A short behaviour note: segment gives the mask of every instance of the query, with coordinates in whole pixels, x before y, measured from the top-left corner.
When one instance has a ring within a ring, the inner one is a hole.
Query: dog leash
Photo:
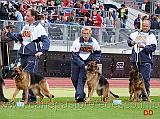
[[[32,62],[33,64],[35,60],[38,59],[37,57],[33,60],[28,62],[27,65],[21,70],[25,70]]]

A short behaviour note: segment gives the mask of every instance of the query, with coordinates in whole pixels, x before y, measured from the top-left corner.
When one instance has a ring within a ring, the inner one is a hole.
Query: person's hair
[[[15,28],[15,25],[11,24],[7,26],[11,27],[9,28]]]
[[[149,26],[151,26],[151,24],[150,20],[143,20],[142,23],[147,22],[149,23]]]
[[[146,15],[142,17],[142,21],[145,20],[146,17],[147,19],[147,15]]]
[[[125,4],[121,4],[121,7],[125,7]]]
[[[32,16],[36,16],[35,17],[36,22],[38,19],[38,14],[36,10],[32,8],[28,9],[28,11],[30,11]]]
[[[92,35],[92,31],[90,27],[89,26],[85,26],[81,29],[81,33],[82,35],[83,31],[89,30],[89,31]]]

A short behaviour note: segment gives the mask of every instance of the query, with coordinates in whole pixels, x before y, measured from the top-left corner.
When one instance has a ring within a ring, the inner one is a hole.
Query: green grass
[[[152,101],[151,103],[145,102],[140,102],[136,103],[127,101],[128,97],[124,96],[119,99],[123,100],[121,105],[114,105],[112,102],[112,98],[109,98],[110,101],[107,103],[100,102],[100,97],[93,97],[90,104],[84,104],[86,103],[81,104],[73,103],[74,98],[72,97],[58,97],[54,99],[53,98],[54,104],[53,103],[52,105],[44,103],[50,101],[46,98],[45,97],[42,104],[30,104],[26,105],[23,107],[18,107],[14,105],[16,104],[9,104],[5,106],[1,106],[0,109],[1,115],[0,113],[0,118],[3,119],[54,119],[106,119],[149,119],[158,119],[160,116],[160,96],[152,96],[150,97]],[[143,116],[144,110],[153,110],[154,113],[153,116]],[[15,102],[16,102],[21,99],[16,99]]]

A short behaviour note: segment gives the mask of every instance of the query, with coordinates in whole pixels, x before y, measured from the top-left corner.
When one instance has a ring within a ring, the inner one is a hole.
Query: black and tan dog
[[[54,97],[49,91],[49,86],[46,80],[43,76],[36,74],[32,72],[30,72],[23,70],[21,66],[19,66],[15,65],[14,68],[12,75],[14,78],[15,83],[16,87],[15,91],[11,100],[11,103],[14,102],[15,97],[18,93],[20,90],[24,90],[25,94],[25,98],[24,103],[27,104],[28,98],[28,93],[29,89],[31,89],[35,95],[40,97],[40,99],[38,103],[40,103],[42,100],[44,96],[42,95],[43,94],[48,97],[50,98],[50,103],[53,103],[52,98],[54,98]],[[40,93],[42,92],[42,94]]]
[[[146,91],[145,84],[144,83],[144,79],[141,73],[140,74],[138,69],[136,70],[135,70],[132,68],[130,68],[129,77],[129,82],[130,80],[129,86],[129,90],[130,96],[128,100],[131,100],[133,93],[134,95],[134,102],[140,101],[139,98],[140,94],[141,96],[142,90],[146,96],[146,97],[148,101],[148,102],[152,102],[151,101]]]
[[[102,96],[103,94],[103,101],[106,102],[108,101],[108,95],[116,99],[120,98],[119,97],[119,96],[112,93],[109,89],[109,84],[107,80],[103,75],[99,73],[99,68],[98,70],[97,62],[95,61],[90,61],[87,66],[87,77],[88,93],[88,100],[87,98],[86,103],[89,103],[92,96],[95,90],[96,90],[96,91],[98,95],[98,96]]]
[[[0,105],[2,105],[2,102],[9,102],[9,100],[8,99],[4,97],[3,88],[5,85],[3,78],[0,76]]]

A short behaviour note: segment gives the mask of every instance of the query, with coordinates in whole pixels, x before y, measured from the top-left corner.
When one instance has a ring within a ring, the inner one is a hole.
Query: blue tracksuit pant
[[[21,59],[22,68],[23,68],[28,71],[30,71],[36,73],[38,69],[38,65],[39,59],[38,59],[34,56],[30,56],[20,55]],[[31,102],[36,101],[36,97],[33,93],[31,89],[29,89],[29,97],[28,95],[29,99],[28,97],[28,102]],[[22,96],[22,100],[24,100],[24,97],[25,95],[23,91]]]
[[[81,98],[85,99],[86,93],[85,95],[84,88],[86,81],[86,70],[85,69],[80,67],[75,63],[71,61],[71,70],[72,74],[71,79],[76,91],[75,94],[75,99]],[[87,66],[88,62],[88,61],[86,61],[85,63]]]

